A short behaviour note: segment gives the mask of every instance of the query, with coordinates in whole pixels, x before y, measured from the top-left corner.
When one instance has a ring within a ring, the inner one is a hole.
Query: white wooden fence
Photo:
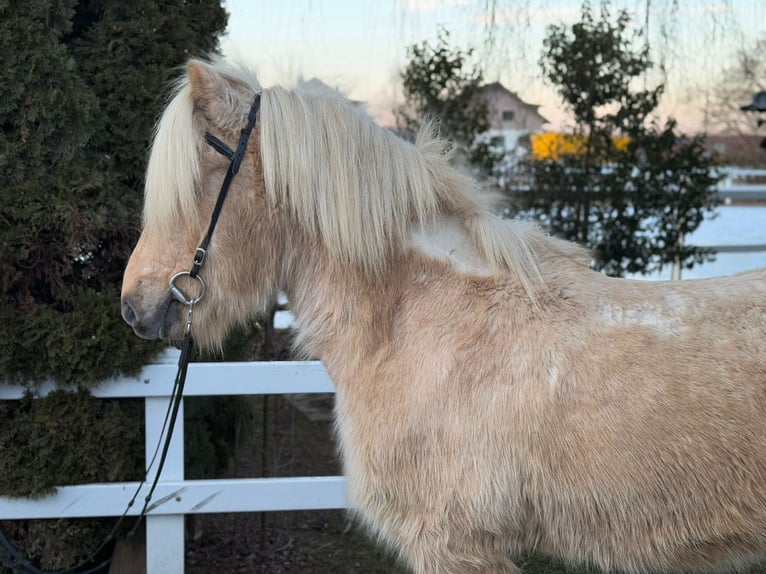
[[[184,480],[183,425],[183,409],[182,405],[165,465],[146,517],[147,541],[147,574],[183,574],[185,557],[184,514],[330,509],[345,508],[345,480],[339,476],[205,480]],[[256,395],[335,392],[323,365],[317,362],[242,362],[238,363],[191,363],[183,396]],[[139,484],[131,482],[60,486],[53,495],[37,500],[0,497],[0,519],[29,519],[121,516]],[[146,450],[147,466],[159,441],[176,371],[178,351],[168,351],[154,364],[147,366],[138,377],[113,380],[94,389],[93,394],[101,398],[145,398]],[[21,398],[24,388],[0,385],[0,400],[15,400]],[[135,517],[139,512],[154,475],[152,471],[129,514]],[[50,391],[54,385],[45,385],[40,390],[41,395]]]
[[[754,168],[743,168],[727,166],[720,168],[720,172],[723,176],[717,187],[718,195],[727,203],[734,201],[766,201],[766,169]],[[761,181],[755,183],[751,180],[757,179]]]

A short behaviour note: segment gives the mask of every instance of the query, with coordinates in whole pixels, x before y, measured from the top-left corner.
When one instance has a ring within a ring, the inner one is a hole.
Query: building
[[[348,96],[338,87],[332,87],[321,80],[315,77],[305,80],[301,77],[297,83],[297,88],[305,92],[319,94],[326,92],[334,95],[338,94],[345,98]],[[368,105],[364,102],[354,100],[348,99],[353,105],[366,111]]]
[[[510,91],[498,82],[493,82],[482,87],[482,94],[488,104],[488,117],[490,128],[487,133],[493,143],[504,146],[508,151],[516,148],[520,137],[533,133],[541,132],[548,120],[539,113],[539,106],[526,103],[516,94]]]

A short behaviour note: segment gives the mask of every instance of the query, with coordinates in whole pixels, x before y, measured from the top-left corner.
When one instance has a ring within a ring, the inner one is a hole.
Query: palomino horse
[[[213,234],[203,274],[208,293],[195,307],[192,333],[204,345],[217,347],[228,330],[285,291],[299,327],[298,348],[323,361],[337,389],[337,431],[352,508],[375,536],[390,545],[415,573],[518,573],[512,558],[531,551],[627,572],[724,570],[743,567],[763,558],[766,550],[766,272],[758,271],[713,280],[651,283],[608,278],[589,269],[584,253],[525,224],[498,219],[482,204],[472,182],[446,164],[441,143],[425,131],[413,145],[376,126],[365,114],[333,92],[263,89],[257,123]],[[124,275],[123,315],[140,337],[182,338],[187,311],[169,293],[168,278],[187,268],[205,229],[229,162],[206,139],[206,131],[235,148],[259,84],[247,72],[219,63],[191,61],[158,125],[147,172],[143,231]]]

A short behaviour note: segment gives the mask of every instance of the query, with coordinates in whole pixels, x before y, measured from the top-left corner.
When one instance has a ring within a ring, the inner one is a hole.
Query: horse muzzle
[[[127,293],[122,296],[121,305],[122,317],[132,328],[136,335],[145,339],[179,339],[183,337],[183,324],[180,311],[181,305],[168,294],[154,302],[149,302],[143,297],[134,293]]]

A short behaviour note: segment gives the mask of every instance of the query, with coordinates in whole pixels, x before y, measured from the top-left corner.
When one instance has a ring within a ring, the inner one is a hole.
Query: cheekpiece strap
[[[245,154],[250,136],[256,122],[261,100],[261,94],[256,94],[250,109],[246,126],[242,129],[236,150],[231,150],[226,143],[207,131],[204,138],[217,152],[230,159],[230,164],[221,187],[211,218],[207,232],[204,238],[195,253],[194,261],[190,273],[190,277],[196,277],[199,273],[203,263],[216,225],[222,209],[223,204],[233,179],[239,170]]]

